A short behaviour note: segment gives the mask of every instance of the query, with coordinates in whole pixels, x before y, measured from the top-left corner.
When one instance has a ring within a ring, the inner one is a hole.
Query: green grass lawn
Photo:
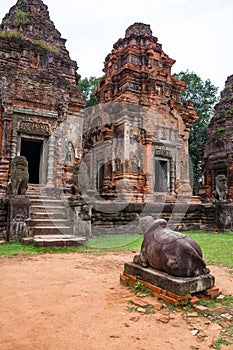
[[[17,255],[29,256],[48,252],[53,253],[57,253],[80,252],[87,253],[102,254],[108,251],[133,250],[139,250],[144,236],[132,234],[133,235],[124,235],[104,236],[93,238],[91,238],[86,246],[62,248],[53,249],[49,248],[37,248],[32,245],[23,245],[20,243],[8,243],[0,246],[0,255],[10,257]],[[207,265],[214,264],[227,267],[231,270],[233,270],[233,233],[221,233],[217,234],[200,232],[188,232],[187,234],[198,242],[202,249],[205,262],[206,260]]]
[[[210,233],[196,232],[191,233],[185,233],[197,241],[201,247],[203,252],[205,262],[209,265],[216,265],[225,266],[233,270],[233,233],[222,233],[216,234]]]

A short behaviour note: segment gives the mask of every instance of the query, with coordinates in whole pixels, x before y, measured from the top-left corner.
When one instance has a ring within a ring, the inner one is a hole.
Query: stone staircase
[[[30,234],[30,238],[24,239],[25,243],[32,241],[37,247],[62,247],[67,246],[82,245],[86,243],[86,237],[78,237],[73,234],[72,224],[69,217],[69,206],[65,206],[66,198],[60,199],[53,195],[49,195],[46,193],[46,189],[38,185],[29,185],[27,193],[30,199],[31,205],[31,212],[30,219],[28,222],[28,227]]]

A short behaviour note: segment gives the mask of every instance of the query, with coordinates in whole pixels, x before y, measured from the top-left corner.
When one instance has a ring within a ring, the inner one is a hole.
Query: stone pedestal
[[[216,215],[218,227],[222,232],[228,231],[232,232],[233,228],[233,202],[229,203],[222,201],[223,202],[218,201],[220,202],[215,203],[216,209]]]
[[[30,201],[28,196],[26,195],[12,195],[9,197],[8,212],[8,224],[7,229],[8,241],[13,242],[17,241],[23,237],[29,236],[28,235],[27,220],[29,219],[30,213]]]
[[[164,272],[150,268],[144,268],[139,265],[132,263],[125,263],[124,268],[124,272],[133,276],[141,280],[149,283],[155,286],[175,294],[181,296],[188,294],[192,294],[198,292],[204,291],[213,287],[215,282],[215,277],[209,274],[207,275],[203,275],[196,277],[177,277],[169,275]]]
[[[73,233],[74,236],[81,237],[90,238],[92,235],[91,225],[92,207],[92,206],[85,203],[84,197],[78,195],[76,196],[71,197],[70,201],[70,205],[73,211],[73,217],[72,221]]]

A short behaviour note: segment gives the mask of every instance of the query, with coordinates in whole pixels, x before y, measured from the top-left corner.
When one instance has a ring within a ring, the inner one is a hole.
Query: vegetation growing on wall
[[[58,53],[58,49],[57,48],[53,46],[48,44],[41,40],[34,40],[33,43],[38,46],[39,46],[44,49],[51,52],[56,53]]]

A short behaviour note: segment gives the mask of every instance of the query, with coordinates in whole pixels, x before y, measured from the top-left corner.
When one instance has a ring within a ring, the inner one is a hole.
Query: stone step
[[[31,232],[33,236],[40,235],[44,236],[45,235],[49,235],[66,234],[71,234],[73,233],[72,228],[71,226],[35,226],[37,227],[32,227]]]
[[[50,218],[51,220],[58,219],[63,220],[67,220],[67,218],[66,211],[62,210],[64,211],[58,211],[54,212],[48,211],[41,212],[33,211],[31,214],[31,220],[45,220]]]
[[[59,206],[64,206],[64,201],[63,201],[59,199],[49,199],[46,197],[45,199],[41,198],[31,199],[30,201],[32,206],[54,206],[52,207]]]
[[[32,202],[34,200],[40,200],[38,199],[45,200],[62,200],[56,197],[44,195],[38,194],[28,194],[27,192],[27,194]]]
[[[76,246],[85,245],[87,241],[88,240],[84,237],[79,237],[72,235],[59,234],[57,235],[38,235],[33,237],[33,244],[37,247],[54,247],[52,248],[59,247]]]
[[[34,227],[41,226],[41,227],[48,226],[52,227],[63,226],[70,226],[70,221],[66,219],[53,219],[47,218],[45,219],[30,219],[28,222],[28,223],[30,227]]]
[[[59,212],[64,212],[66,211],[66,207],[64,206],[52,206],[36,205],[31,205],[32,211],[35,212],[41,213],[42,212],[56,212],[54,211]]]
[[[36,206],[31,206],[32,212],[33,213],[44,214],[42,213],[49,214],[57,213],[60,214],[65,214],[67,212],[65,207],[63,206],[52,207]]]

